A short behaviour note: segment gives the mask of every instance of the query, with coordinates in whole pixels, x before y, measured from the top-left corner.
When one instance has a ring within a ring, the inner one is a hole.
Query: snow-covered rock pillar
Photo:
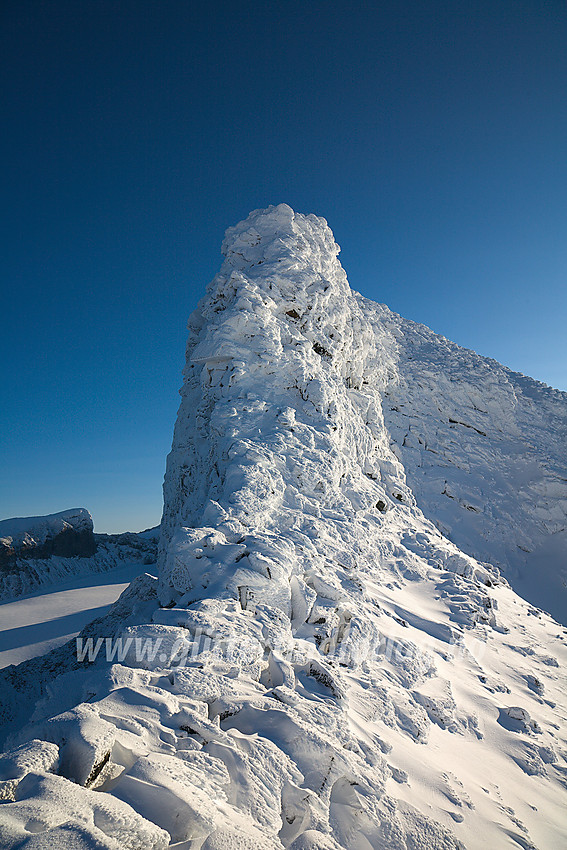
[[[312,215],[303,216],[284,204],[251,213],[245,221],[227,230],[222,249],[226,260],[190,319],[182,396],[164,483],[164,509],[159,561],[160,603],[184,605],[211,596],[239,599],[244,609],[251,598],[258,598],[291,615],[291,576],[298,572],[296,549],[282,530],[311,504],[315,513],[323,505],[351,510],[387,501],[378,476],[364,475],[374,454],[382,458],[382,468],[400,472],[384,438],[379,397],[374,388],[384,371],[385,353],[377,351],[374,335],[359,309],[337,257],[339,249],[325,220]],[[361,420],[371,407],[372,429]]]

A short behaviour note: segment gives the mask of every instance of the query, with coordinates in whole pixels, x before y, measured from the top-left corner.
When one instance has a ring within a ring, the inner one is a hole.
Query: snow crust
[[[565,631],[548,615],[516,594],[495,566],[463,552],[438,527],[447,515],[426,515],[428,488],[414,484],[427,474],[403,444],[393,407],[423,408],[427,429],[456,431],[464,404],[459,380],[435,415],[433,409],[443,372],[441,356],[420,396],[400,340],[403,321],[352,292],[337,257],[339,250],[325,221],[281,205],[256,212],[225,234],[223,265],[191,319],[181,403],[166,471],[158,583],[147,577],[125,592],[100,628],[123,640],[121,658],[65,672],[44,690],[29,724],[12,732],[7,759],[16,764],[21,746],[52,746],[42,770],[14,772],[9,799],[0,806],[0,837],[5,847],[179,847],[203,850],[286,848],[293,850],[448,850],[452,848],[560,848],[566,841]],[[468,456],[471,444],[454,440],[440,463],[456,489],[456,459]],[[506,499],[486,488],[486,514],[496,529],[506,520]],[[502,560],[514,533],[501,531],[495,549]],[[515,405],[501,401],[497,379],[491,391],[509,421]],[[486,421],[462,419],[468,425],[488,434]],[[561,412],[562,397],[554,394],[550,403]],[[528,516],[529,495],[517,503]],[[478,481],[485,467],[478,461],[473,478]],[[544,533],[534,518],[529,534]],[[526,382],[523,395],[541,391]],[[449,346],[448,365],[459,354]]]

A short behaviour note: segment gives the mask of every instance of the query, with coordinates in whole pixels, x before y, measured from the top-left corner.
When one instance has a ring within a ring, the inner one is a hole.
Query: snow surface
[[[505,450],[499,444],[498,419],[465,417],[460,379],[444,388],[438,413],[433,410],[444,362],[432,334],[431,371],[420,397],[426,351],[415,377],[398,337],[404,321],[351,292],[326,221],[280,206],[254,212],[225,235],[225,262],[191,319],[182,398],[166,473],[158,581],[140,576],[92,632],[123,639],[120,662],[74,665],[62,649],[14,669],[4,681],[13,688],[12,703],[35,678],[46,682],[29,723],[12,725],[5,762],[0,837],[5,847],[173,847],[207,850],[286,848],[293,850],[448,850],[452,848],[560,848],[567,843],[567,755],[565,697],[566,629],[515,593],[496,567],[465,554],[436,525],[458,538],[460,513],[427,511],[428,485],[414,483],[436,473],[405,451],[395,407],[423,410],[425,436],[448,433],[449,446],[440,459],[452,495],[467,501],[458,465],[477,444],[460,439],[474,427],[486,434],[470,479],[478,483],[486,468],[506,470]],[[491,363],[463,355],[463,380],[474,386],[477,365],[482,393],[516,429],[518,456],[527,450],[523,441],[526,398],[549,392],[526,380],[517,418],[513,401],[502,401],[514,380],[489,377]],[[518,488],[517,508],[531,541],[545,536],[529,498],[545,467],[544,426],[536,420],[533,463],[523,471],[527,496]],[[501,479],[483,492],[486,528],[495,529],[497,560],[505,560],[514,531],[504,528],[511,499]],[[550,433],[563,422],[564,397],[549,390]],[[563,491],[545,490],[556,522]],[[447,367],[455,368],[462,350],[449,345]],[[467,529],[471,551],[484,537]],[[48,680],[55,663],[61,676]]]
[[[140,563],[135,563],[108,572],[103,575],[76,577],[63,583],[44,588],[27,597],[10,602],[0,602],[0,668],[42,655],[54,648],[62,645],[77,635],[85,625],[95,617],[103,614],[141,570]]]
[[[517,591],[567,625],[567,394],[553,389],[458,346],[424,327],[393,314],[386,307],[359,299],[370,321],[392,337],[397,351],[397,380],[384,394],[384,415],[394,451],[405,467],[406,478],[421,508],[440,530],[468,554],[497,565]]]

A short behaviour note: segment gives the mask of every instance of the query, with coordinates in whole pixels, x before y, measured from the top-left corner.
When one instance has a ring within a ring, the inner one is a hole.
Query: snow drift
[[[454,394],[443,384],[440,339],[351,292],[327,222],[282,205],[255,212],[225,235],[223,265],[191,319],[182,397],[166,473],[158,580],[142,577],[96,629],[120,641],[114,657],[80,664],[59,654],[59,678],[45,687],[29,724],[12,734],[3,769],[0,834],[6,847],[152,847],[340,850],[560,846],[567,838],[564,819],[567,751],[562,696],[566,633],[551,617],[516,595],[489,559],[475,560],[441,532],[458,537],[465,526],[436,504],[428,519],[428,497],[439,485],[422,455],[436,438],[448,492],[437,494],[472,515],[461,464],[469,462],[473,482],[482,478],[500,424],[514,421],[516,446],[522,445],[522,423],[499,367],[467,353],[463,372],[473,364],[493,395],[483,400],[503,411],[501,421],[468,411],[469,392],[456,381]],[[484,492],[485,525],[466,525],[466,543],[471,552],[495,531],[499,562],[506,568],[514,529],[499,530],[510,510],[502,479]],[[534,548],[551,528],[529,506],[534,481],[557,473],[553,460],[547,468],[542,436],[517,501],[518,522]],[[433,365],[420,395],[427,357],[424,347],[416,371],[403,360],[406,329],[410,340],[428,338]],[[469,429],[483,431],[482,463],[469,456]],[[545,490],[560,526],[562,490]],[[548,390],[517,380],[515,394],[545,394]],[[461,350],[448,345],[447,363],[456,375]],[[565,398],[557,393],[548,401],[562,422]],[[499,469],[505,468],[505,448],[498,445]],[[408,412],[407,439],[399,417]]]

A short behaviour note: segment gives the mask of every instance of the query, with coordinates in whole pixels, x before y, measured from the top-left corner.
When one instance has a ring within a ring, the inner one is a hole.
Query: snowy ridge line
[[[51,847],[158,848],[177,846],[186,850],[441,850],[515,846],[544,850],[567,842],[565,823],[567,745],[564,709],[565,629],[514,593],[497,569],[462,552],[418,508],[382,410],[396,386],[405,388],[403,347],[394,325],[351,292],[326,221],[279,206],[257,211],[225,234],[225,262],[190,320],[184,386],[166,473],[158,581],[145,576],[126,591],[106,619],[83,638],[112,638],[111,649],[128,647],[122,660],[67,661],[66,672],[45,685],[29,724],[14,724],[0,771],[5,802],[0,807],[0,838],[12,850],[44,841]],[[29,668],[9,674],[24,689]],[[376,653],[385,634],[397,651]]]
[[[92,534],[94,554],[84,557],[79,556],[67,557],[52,555],[42,558],[16,556],[14,563],[10,565],[8,570],[0,572],[0,600],[14,600],[44,586],[56,584],[75,576],[94,575],[107,572],[129,563],[139,563],[141,568],[156,563],[159,528],[139,533],[129,532],[111,535],[103,534]]]
[[[515,372],[490,359],[456,345],[423,325],[404,319],[382,306],[359,297],[361,308],[373,325],[379,325],[395,338],[398,352],[397,380],[385,391],[383,401],[384,418],[394,453],[403,464],[407,478],[418,503],[440,531],[471,556],[496,564],[519,593],[563,623],[567,623],[567,429],[567,394]]]
[[[93,528],[92,515],[84,508],[75,508],[44,516],[15,518],[0,520],[0,539],[7,539],[19,549],[30,540],[36,545],[40,545],[50,538],[68,529],[79,531],[85,530],[92,532]]]

